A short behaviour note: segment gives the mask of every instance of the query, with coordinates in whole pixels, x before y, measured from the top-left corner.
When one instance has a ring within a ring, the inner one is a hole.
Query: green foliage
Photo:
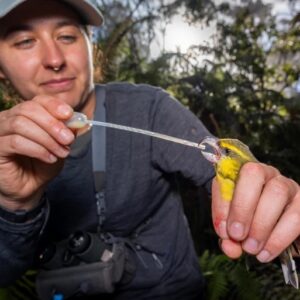
[[[7,289],[2,288],[1,290],[0,288],[0,299],[3,300],[10,299],[8,297],[8,293]]]
[[[211,46],[194,46],[187,55],[178,54],[177,60],[173,60],[173,69],[179,70],[176,78],[173,71],[171,77],[178,79],[173,81],[168,90],[176,91],[176,96],[184,102],[206,125],[213,133],[219,136],[239,138],[249,145],[259,160],[276,165],[286,175],[300,182],[300,169],[295,166],[300,165],[299,150],[299,93],[294,89],[299,82],[300,66],[295,53],[299,53],[300,33],[299,26],[293,25],[295,21],[284,20],[281,24],[270,12],[270,7],[266,7],[261,3],[249,1],[248,5],[227,7],[223,6],[217,10],[217,31],[214,38],[215,43]],[[192,64],[191,57],[195,57],[199,53],[210,55],[205,64],[200,65]],[[166,78],[163,83],[169,82]]]
[[[38,300],[38,298],[35,289],[35,283],[34,285],[36,275],[36,271],[34,270],[30,270],[27,272],[22,277],[9,287],[0,289],[0,300]]]
[[[133,1],[132,7],[142,9],[142,13],[135,14],[136,10],[128,10],[118,15],[124,15],[123,22],[118,16],[118,23],[113,26],[111,20],[115,16],[110,12],[112,6],[101,6],[105,12],[109,8],[110,16],[109,23],[114,37],[103,39],[101,43],[105,53],[111,53],[106,49],[112,49],[110,40],[119,41],[113,44],[115,49],[109,57],[106,81],[116,80],[147,83],[163,87],[180,100],[196,114],[215,135],[226,137],[233,137],[241,139],[248,144],[259,160],[276,165],[286,175],[300,182],[300,169],[294,166],[300,165],[299,148],[299,93],[294,89],[299,79],[300,69],[297,57],[300,46],[299,14],[294,11],[294,18],[280,20],[271,13],[272,4],[265,5],[260,1],[242,1],[240,5],[235,2],[224,2],[193,0],[185,1],[184,0],[163,2],[159,10],[156,2],[150,3]],[[213,20],[216,24],[217,30],[212,45],[195,45],[186,53],[175,52],[171,53],[163,53],[155,59],[148,58],[147,45],[153,36],[153,22],[159,19],[159,12],[162,11],[161,18],[166,17],[166,23],[171,14],[183,7],[185,7],[185,17],[192,23],[209,23]],[[201,65],[197,58],[203,55],[209,57]],[[118,14],[125,4],[117,2]],[[142,30],[146,29],[147,34],[143,36]],[[125,29],[119,30],[121,23]]]
[[[295,300],[300,299],[299,291],[290,286],[286,286],[284,282],[281,267],[274,263],[265,264],[260,264],[251,257],[243,257],[238,260],[231,260],[223,254],[215,254],[205,251],[201,256],[199,260],[206,282],[206,300],[291,300]]]
[[[245,266],[245,261],[241,260],[237,261],[233,261],[224,255],[211,254],[207,251],[205,251],[200,258],[200,264],[207,282],[207,300],[218,300],[225,299],[232,300],[236,299],[243,300],[260,300],[258,293],[259,289],[258,288],[259,284],[254,272],[248,271]]]
[[[14,105],[15,104],[16,104],[18,97],[17,98],[16,93],[7,81],[1,82],[0,80],[0,111],[5,110],[3,109],[8,109]]]

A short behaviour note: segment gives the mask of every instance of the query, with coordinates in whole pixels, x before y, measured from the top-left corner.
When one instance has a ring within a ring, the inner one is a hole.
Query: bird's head
[[[201,152],[205,159],[206,159],[212,163],[216,164],[221,158],[224,155],[223,150],[220,146],[219,144],[219,140],[218,138],[210,137],[206,137],[201,141],[200,145],[203,146],[204,146],[204,150],[201,150]]]
[[[201,150],[202,155],[209,161],[216,164],[223,158],[228,157],[239,160],[240,162],[244,163],[248,161],[256,161],[248,146],[243,143],[237,139],[233,139],[229,138],[220,139],[213,137],[206,137],[201,141],[200,145],[205,146],[205,150]]]
[[[239,172],[244,163],[252,161],[256,161],[255,157],[252,154],[248,147],[237,139],[220,139],[212,137],[207,137],[199,144],[205,149],[200,151],[206,159],[214,164],[216,172],[216,178],[220,185],[221,194],[224,200],[228,201],[232,201],[235,185],[238,178]]]

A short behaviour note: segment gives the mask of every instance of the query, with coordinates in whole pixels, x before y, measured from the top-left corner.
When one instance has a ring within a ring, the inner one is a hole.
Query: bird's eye
[[[228,155],[230,154],[230,150],[227,148],[225,148],[225,154]]]

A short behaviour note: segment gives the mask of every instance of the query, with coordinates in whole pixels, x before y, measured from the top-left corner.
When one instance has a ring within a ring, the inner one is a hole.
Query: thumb
[[[224,254],[233,259],[237,259],[238,258],[242,255],[243,251],[241,245],[241,243],[230,239],[222,239],[220,243],[221,248],[224,253]]]
[[[240,242],[230,239],[227,233],[227,220],[229,213],[231,202],[224,200],[221,194],[221,188],[216,178],[212,182],[212,213],[213,225],[216,232],[221,239],[220,244],[221,248],[225,255],[233,259],[239,258],[243,251]]]
[[[214,228],[216,232],[221,239],[226,239],[228,238],[227,229],[227,219],[229,214],[230,206],[230,201],[224,201],[221,195],[221,192],[220,185],[216,178],[214,178],[212,185],[212,219]]]

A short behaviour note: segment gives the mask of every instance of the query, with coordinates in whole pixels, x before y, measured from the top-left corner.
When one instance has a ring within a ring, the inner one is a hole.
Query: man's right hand
[[[0,112],[0,206],[4,207],[11,210],[22,209],[29,209],[35,206],[41,195],[45,184],[51,179],[58,174],[62,167],[64,158],[69,154],[69,145],[74,141],[74,135],[72,131],[64,125],[64,121],[68,119],[72,116],[73,112],[72,108],[63,102],[51,96],[40,95],[29,101],[25,101],[8,110]]]

